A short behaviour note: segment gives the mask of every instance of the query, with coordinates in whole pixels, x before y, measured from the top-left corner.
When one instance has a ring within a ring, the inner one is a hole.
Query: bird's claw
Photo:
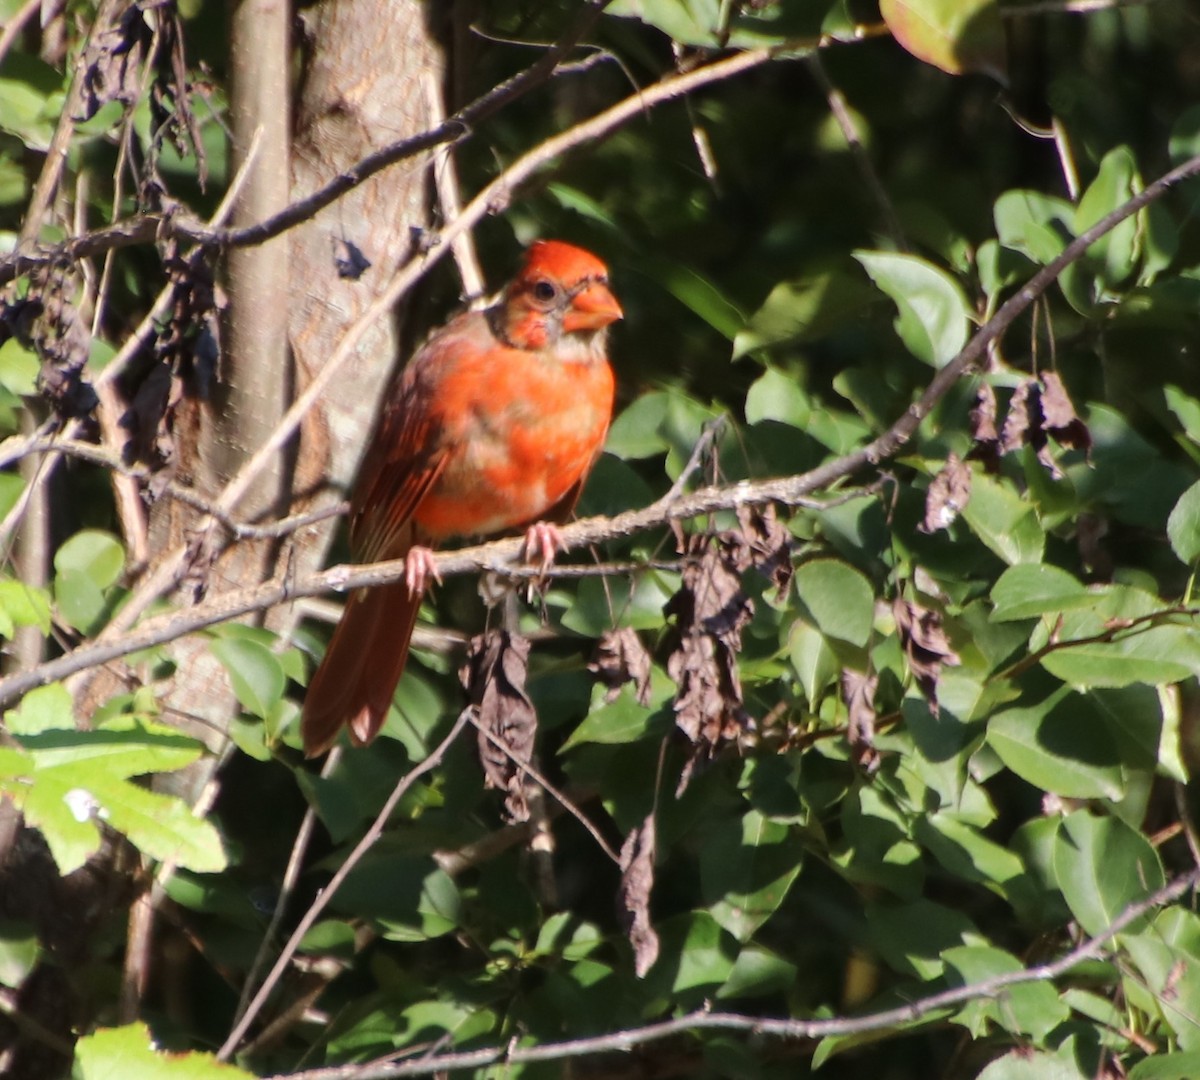
[[[527,561],[538,563],[540,571],[544,573],[552,564],[557,554],[564,546],[561,532],[556,525],[546,522],[537,522],[529,527],[525,534],[523,548],[524,555]]]
[[[424,593],[431,581],[441,584],[441,579],[433,552],[429,547],[413,546],[405,556],[405,580],[411,597]]]

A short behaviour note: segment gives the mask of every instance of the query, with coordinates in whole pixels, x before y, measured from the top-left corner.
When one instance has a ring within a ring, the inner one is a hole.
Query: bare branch
[[[564,550],[616,538],[678,520],[745,505],[800,504],[814,491],[822,490],[899,452],[950,386],[984,356],[987,349],[1038,296],[1101,236],[1184,180],[1200,172],[1199,155],[1156,180],[1067,245],[1063,252],[1014,294],[947,365],[939,370],[922,395],[889,429],[866,446],[804,474],[758,482],[743,481],[728,487],[708,487],[664,507],[661,502],[642,510],[629,511],[610,519],[597,518],[578,522],[562,530]],[[218,595],[190,609],[152,619],[133,631],[109,634],[46,663],[0,680],[0,706],[9,704],[34,687],[237,616],[300,597],[399,580],[405,575],[403,559],[368,567],[338,567],[294,581],[276,580],[256,587]],[[486,569],[501,570],[518,559],[522,542],[515,538],[436,555],[436,564],[442,576]],[[179,565],[167,559],[156,576],[156,588],[173,579]],[[218,504],[223,511],[233,489]],[[462,223],[472,211],[470,207],[455,225]]]
[[[1082,943],[1055,961],[939,992],[911,1003],[872,1014],[812,1020],[773,1018],[698,1010],[681,1017],[612,1034],[525,1047],[509,1046],[426,1056],[417,1061],[350,1065],[288,1073],[289,1080],[390,1080],[401,1077],[424,1076],[503,1063],[511,1065],[574,1058],[624,1050],[677,1035],[702,1030],[740,1031],[789,1039],[810,1039],[875,1032],[910,1024],[939,1011],[978,999],[993,998],[1014,985],[1057,979],[1085,961],[1104,955],[1108,943],[1127,926],[1148,912],[1185,894],[1200,882],[1200,870],[1192,870],[1124,910],[1103,933]]]

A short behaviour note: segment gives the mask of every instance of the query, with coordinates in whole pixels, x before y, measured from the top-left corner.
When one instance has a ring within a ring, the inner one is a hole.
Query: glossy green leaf
[[[874,619],[874,591],[866,576],[848,564],[839,560],[822,558],[804,562],[796,569],[794,581],[797,594],[812,619],[825,635],[862,647],[870,640]]]
[[[1016,621],[1056,614],[1070,609],[1095,605],[1095,598],[1073,574],[1048,564],[1034,563],[1023,563],[1009,567],[999,578],[991,591],[992,608],[991,619],[996,622]]]
[[[636,699],[635,689],[630,683],[622,687],[616,699],[593,708],[562,745],[559,753],[565,753],[574,747],[583,743],[618,744],[634,742],[647,737],[661,738],[671,727],[673,719],[662,706],[662,699],[649,705],[642,705]],[[656,680],[664,687],[671,682],[658,670]]]
[[[755,810],[750,810],[739,819],[727,819],[716,826],[700,854],[701,894],[715,920],[742,943],[748,941],[758,929],[782,904],[801,867],[803,849],[793,831],[786,825],[771,821]]]
[[[1082,809],[1063,819],[1055,851],[1054,867],[1059,886],[1074,916],[1089,935],[1105,932],[1131,904],[1160,888],[1164,882],[1162,866],[1153,847],[1145,837],[1117,818],[1096,815]],[[1145,925],[1147,917],[1141,917],[1126,929],[1134,934]]]
[[[212,823],[195,816],[182,799],[157,793],[117,778],[92,775],[85,787],[100,802],[99,816],[114,828],[123,833],[143,853],[162,862],[170,862],[199,873],[214,873],[225,869],[227,861],[221,837]]]
[[[284,693],[285,677],[279,658],[259,642],[248,639],[229,637],[212,642],[210,649],[226,670],[238,701],[246,711],[261,718],[266,718]]]
[[[986,741],[1008,768],[1035,787],[1069,798],[1120,798],[1126,788],[1115,741],[1097,713],[1095,703],[1087,696],[1062,688],[1036,704],[1003,710],[989,720]]]
[[[1066,245],[1074,218],[1074,208],[1066,200],[1031,190],[1010,190],[1000,195],[994,204],[993,216],[999,240],[1002,245],[1026,256],[1037,264],[1046,265],[1059,255]]]
[[[1142,187],[1134,156],[1128,147],[1119,146],[1108,152],[1102,160],[1097,175],[1081,196],[1075,217],[1074,230],[1078,236],[1128,200]],[[1141,253],[1143,223],[1138,220],[1143,215],[1135,215],[1125,219],[1088,249],[1088,259],[1095,267],[1103,285],[1110,288],[1121,284],[1129,278]]]
[[[873,300],[875,295],[862,281],[842,272],[822,272],[811,277],[777,284],[734,339],[733,352],[734,361],[759,349],[767,349],[815,340],[831,332],[844,323],[859,316],[863,308]]]
[[[974,534],[991,550],[1009,565],[1041,562],[1045,544],[1045,534],[1032,507],[1005,482],[977,473],[972,478],[971,498],[961,514]]]
[[[10,579],[0,579],[0,606],[14,626],[37,626],[44,634],[49,633],[51,622],[51,605],[46,590]]]
[[[971,311],[965,295],[957,282],[943,270],[918,257],[888,253],[859,251],[854,255],[878,287],[894,301],[899,311],[895,327],[904,344],[914,356],[937,367],[943,366],[955,356],[966,342],[971,318]]]
[[[803,621],[796,621],[789,634],[789,652],[792,664],[810,708],[816,708],[824,692],[836,683],[840,668],[838,659],[825,637],[819,630]]]
[[[1128,1080],[1191,1080],[1200,1075],[1200,1051],[1157,1054],[1146,1058],[1133,1066],[1128,1073]]]
[[[1058,1056],[1026,1048],[1022,1048],[1003,1055],[990,1062],[978,1075],[977,1080],[1094,1080],[1094,1073],[1086,1073],[1071,1061],[1064,1060]]]
[[[986,995],[965,1008],[963,1012],[979,1011],[998,1026],[1015,1034],[1025,1034],[1040,1042],[1054,1027],[1070,1018],[1070,1011],[1062,1001],[1052,983],[1037,980],[1007,986],[996,995]],[[1023,968],[1021,962],[1009,953],[990,946],[959,946],[947,949],[942,956],[948,969],[948,980],[952,985],[969,986],[986,983],[989,979],[1021,972]]]
[[[807,397],[796,379],[769,368],[752,384],[746,396],[745,415],[747,424],[754,424],[767,420],[774,421],[803,429],[811,418],[811,407]]]

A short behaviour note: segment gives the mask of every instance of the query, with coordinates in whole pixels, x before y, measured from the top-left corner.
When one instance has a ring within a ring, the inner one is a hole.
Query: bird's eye
[[[542,303],[549,303],[557,299],[559,292],[558,288],[551,282],[543,279],[535,282],[532,289],[533,295],[536,300]]]

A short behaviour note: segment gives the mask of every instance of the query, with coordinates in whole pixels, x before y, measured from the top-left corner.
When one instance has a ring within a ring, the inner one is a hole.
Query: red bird
[[[383,724],[408,655],[409,643],[426,583],[435,574],[430,551],[445,540],[526,529],[526,555],[549,564],[560,541],[554,524],[568,518],[605,440],[612,413],[615,384],[606,349],[607,327],[623,313],[609,286],[606,267],[594,254],[560,241],[538,241],[529,248],[522,267],[490,309],[460,314],[432,335],[399,374],[384,405],[378,429],[367,450],[351,502],[350,537],[354,556],[363,562],[406,558],[406,581],[352,592],[322,661],[308,687],[302,714],[303,747],[309,757],[326,751],[345,723],[356,746],[371,742]]]

